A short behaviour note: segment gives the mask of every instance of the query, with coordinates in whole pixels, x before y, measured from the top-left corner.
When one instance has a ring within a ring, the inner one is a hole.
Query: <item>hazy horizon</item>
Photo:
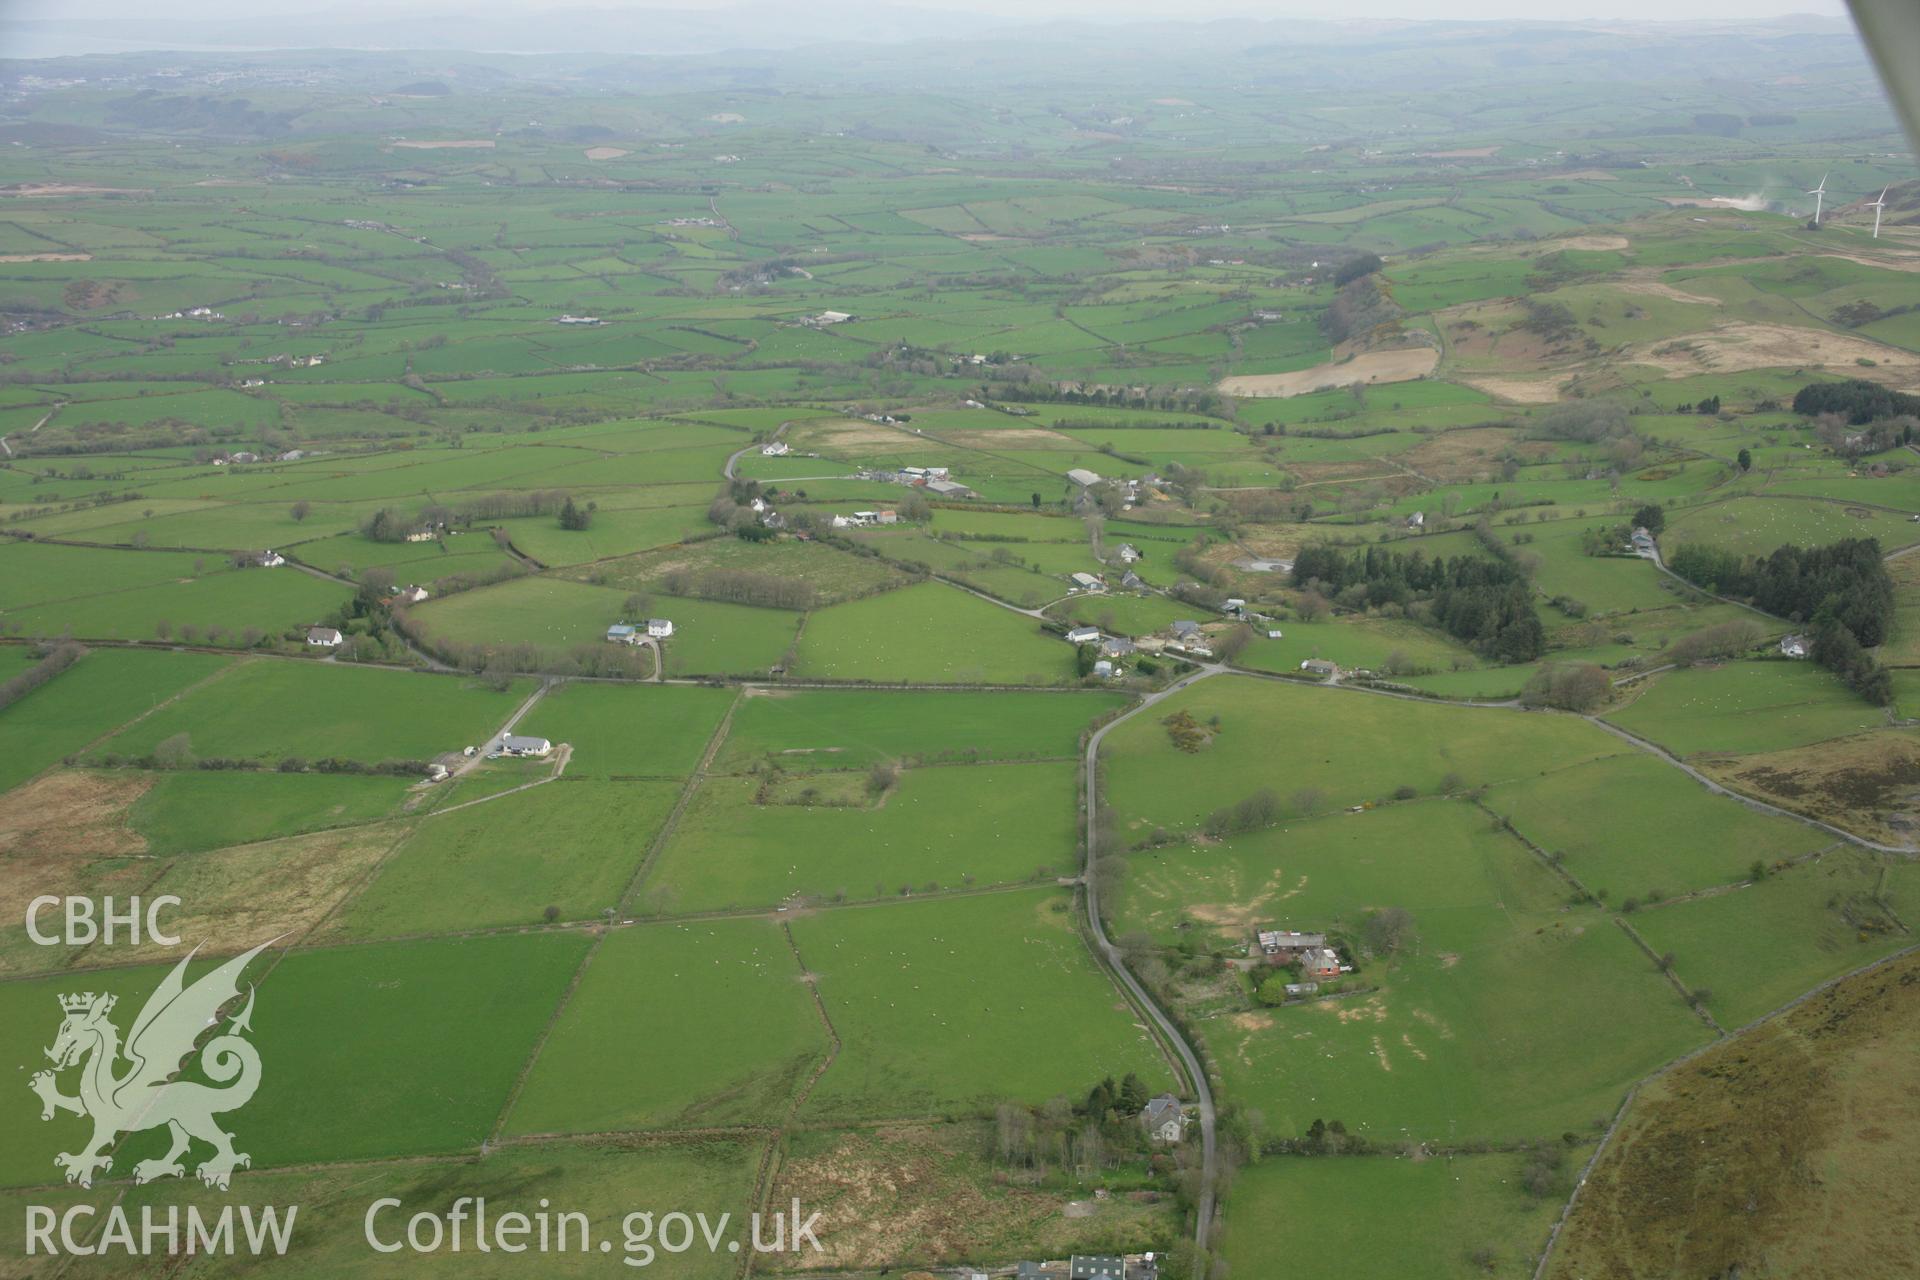
[[[163,50],[419,49],[486,51],[682,53],[853,41],[881,43],[979,33],[968,21],[995,29],[1067,21],[1119,26],[1149,23],[1192,24],[1218,20],[1365,22],[1618,23],[1767,23],[1787,19],[1846,21],[1843,0],[1780,0],[1759,10],[1739,0],[1590,0],[1567,12],[1544,14],[1528,0],[1461,0],[1438,13],[1427,0],[1363,0],[1355,6],[1315,0],[1276,4],[1266,0],[1196,0],[1175,14],[1141,0],[893,0],[813,6],[804,12],[758,0],[670,0],[632,5],[593,0],[458,1],[454,0],[357,0],[325,8],[309,0],[289,0],[265,6],[234,0],[185,0],[160,16],[136,0],[0,0],[0,57],[25,58]]]

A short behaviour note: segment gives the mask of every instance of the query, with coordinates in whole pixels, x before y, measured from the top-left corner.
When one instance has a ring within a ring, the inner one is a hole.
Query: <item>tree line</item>
[[[818,603],[819,592],[811,582],[780,574],[713,567],[704,568],[678,567],[665,572],[659,588],[669,595],[698,598],[793,610],[809,610]]]
[[[1468,556],[1427,558],[1422,552],[1402,553],[1375,545],[1351,554],[1334,547],[1319,545],[1302,548],[1294,562],[1292,585],[1331,593],[1345,605],[1424,605],[1425,620],[1499,661],[1513,663],[1532,661],[1544,651],[1547,636],[1533,604],[1531,588],[1519,566],[1508,560]],[[1410,616],[1421,617],[1421,610],[1409,610]]]
[[[69,641],[60,643],[47,652],[37,663],[0,684],[0,709],[10,706],[72,666],[88,652],[84,647]]]
[[[1880,419],[1904,415],[1920,415],[1920,395],[1898,392],[1865,379],[1852,379],[1847,381],[1809,384],[1796,393],[1792,406],[1794,413],[1810,417],[1828,413],[1843,414],[1852,425],[1864,425]]]
[[[1866,651],[1888,639],[1894,616],[1894,588],[1876,539],[1863,537],[1811,548],[1783,545],[1766,557],[1746,557],[1722,548],[1693,543],[1684,544],[1667,558],[1669,567],[1680,576],[1725,595],[1747,599],[1763,611],[1811,625],[1813,659],[1836,672],[1861,696],[1879,706],[1892,700],[1891,677]]]

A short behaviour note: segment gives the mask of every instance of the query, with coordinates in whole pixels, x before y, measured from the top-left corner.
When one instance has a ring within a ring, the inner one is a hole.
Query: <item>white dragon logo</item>
[[[232,1136],[215,1123],[214,1115],[239,1109],[253,1097],[261,1077],[258,1051],[239,1034],[249,1030],[254,997],[250,986],[245,1008],[199,1050],[200,1069],[223,1088],[173,1078],[201,1035],[218,1021],[219,1009],[238,996],[238,980],[245,967],[269,942],[232,959],[187,987],[184,976],[192,954],[181,960],[150,996],[133,1023],[123,1048],[117,1028],[108,1019],[117,997],[89,992],[60,996],[64,1018],[53,1046],[45,1051],[55,1067],[37,1072],[28,1083],[43,1103],[42,1120],[52,1119],[57,1109],[93,1119],[93,1138],[77,1152],[54,1156],[68,1182],[90,1187],[96,1172],[112,1166],[110,1150],[120,1135],[167,1125],[172,1144],[164,1157],[139,1161],[133,1169],[136,1183],[185,1174],[180,1159],[195,1138],[212,1145],[216,1152],[195,1170],[204,1184],[226,1190],[234,1169],[251,1165],[249,1155],[234,1150]],[[76,1097],[60,1094],[55,1074],[85,1060]],[[122,1056],[132,1065],[122,1075],[114,1072]]]

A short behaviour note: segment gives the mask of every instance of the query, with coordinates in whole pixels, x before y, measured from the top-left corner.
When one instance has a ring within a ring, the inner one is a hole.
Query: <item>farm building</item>
[[[609,642],[633,645],[641,642],[642,637],[638,628],[631,624],[619,623],[609,627],[605,637]]]
[[[1323,978],[1336,976],[1342,971],[1338,955],[1332,948],[1323,947],[1308,948],[1301,955],[1300,962],[1302,974],[1309,978]]]
[[[502,751],[507,755],[523,757],[544,757],[552,751],[552,743],[547,738],[509,734],[502,739]]]
[[[927,480],[923,486],[925,491],[937,497],[952,499],[969,499],[974,497],[975,493],[971,488],[951,480],[934,477]]]
[[[1065,638],[1068,642],[1076,645],[1096,642],[1100,640],[1101,634],[1097,627],[1081,626],[1072,629],[1065,633]]]
[[[1177,1098],[1171,1093],[1164,1093],[1150,1100],[1141,1113],[1140,1119],[1143,1126],[1154,1140],[1164,1142],[1178,1142],[1182,1135],[1183,1119],[1181,1107]]]
[[[1103,659],[1095,662],[1092,668],[1092,676],[1103,679],[1110,679],[1115,677],[1117,673],[1116,669],[1111,661]]]
[[[1314,674],[1330,676],[1337,675],[1339,670],[1338,665],[1328,660],[1316,659],[1308,659],[1302,661],[1299,669]]]
[[[1067,479],[1073,483],[1084,488],[1099,484],[1102,478],[1095,472],[1082,468],[1073,468],[1066,472]]]
[[[1307,950],[1326,947],[1326,938],[1324,934],[1273,930],[1262,930],[1257,933],[1257,945],[1260,952],[1279,963],[1286,963]]]
[[[1124,589],[1135,590],[1143,588],[1146,584],[1134,571],[1128,570],[1121,579],[1121,584]]]
[[[1284,983],[1285,994],[1290,997],[1299,997],[1317,994],[1320,986],[1317,982]]]
[[[335,628],[315,627],[309,629],[306,636],[307,646],[329,648],[338,647],[343,641],[342,633]]]
[[[1097,576],[1084,572],[1075,572],[1070,575],[1070,581],[1079,589],[1087,591],[1104,591],[1105,585]]]
[[[671,620],[658,618],[651,618],[646,621],[645,626],[647,636],[656,639],[670,638],[674,633],[674,625]]]

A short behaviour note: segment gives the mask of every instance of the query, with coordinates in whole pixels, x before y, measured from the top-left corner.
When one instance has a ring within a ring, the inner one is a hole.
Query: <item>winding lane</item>
[[[1192,684],[1227,669],[1218,665],[1208,665],[1149,695],[1127,711],[1096,730],[1089,739],[1085,754],[1085,831],[1086,853],[1083,873],[1089,930],[1096,945],[1096,953],[1154,1022],[1165,1041],[1173,1047],[1191,1083],[1202,1131],[1202,1163],[1197,1205],[1196,1244],[1205,1252],[1214,1208],[1217,1169],[1216,1138],[1216,1110],[1208,1079],[1196,1053],[1178,1028],[1126,966],[1106,932],[1101,918],[1097,878],[1093,873],[1096,833],[1097,760],[1100,744],[1110,730]]]

